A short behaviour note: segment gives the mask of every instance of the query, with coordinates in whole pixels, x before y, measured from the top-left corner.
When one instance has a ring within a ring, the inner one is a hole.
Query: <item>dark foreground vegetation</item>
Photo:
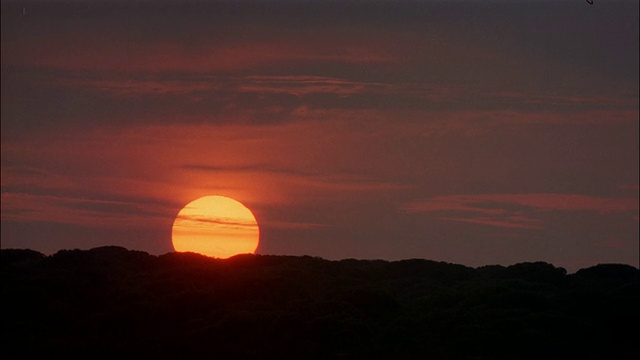
[[[108,358],[124,355],[144,358],[295,359],[357,358],[478,359],[635,359],[639,352],[639,269],[625,265],[598,265],[567,276],[566,271],[546,263],[523,263],[507,267],[491,266],[476,268],[424,260],[388,261],[327,261],[320,258],[246,255],[220,261],[193,254],[170,253],[159,257],[115,247],[104,247],[87,251],[71,250],[48,256],[29,250],[2,250],[2,339],[0,357],[5,358],[55,358],[54,354],[82,358]]]

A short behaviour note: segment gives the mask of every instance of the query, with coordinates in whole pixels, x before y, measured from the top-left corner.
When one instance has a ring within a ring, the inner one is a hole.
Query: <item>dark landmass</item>
[[[639,352],[639,269],[627,265],[613,264],[598,265],[567,275],[565,270],[544,262],[474,268],[428,260],[382,261],[347,260],[331,261],[310,257],[243,255],[221,261],[190,253],[171,253],[159,256],[117,247],[103,247],[86,251],[65,250],[48,257],[32,250],[2,250],[2,359],[68,356],[75,358],[102,358],[126,355],[148,358],[301,359],[353,358],[512,359],[635,359]]]

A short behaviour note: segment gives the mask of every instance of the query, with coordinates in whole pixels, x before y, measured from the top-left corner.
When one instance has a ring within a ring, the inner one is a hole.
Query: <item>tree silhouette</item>
[[[546,263],[524,263],[511,266],[487,266],[475,269],[459,265],[418,259],[392,262],[348,260],[332,261],[311,257],[245,255],[219,260],[188,253],[170,253],[159,257],[114,246],[83,251],[66,249],[48,257],[31,250],[2,250],[2,300],[3,358],[29,358],[46,356],[101,357],[111,356],[212,357],[235,359],[316,359],[365,357],[506,359],[511,358],[635,358],[638,352],[639,270],[628,265],[602,264],[568,275],[565,270]]]

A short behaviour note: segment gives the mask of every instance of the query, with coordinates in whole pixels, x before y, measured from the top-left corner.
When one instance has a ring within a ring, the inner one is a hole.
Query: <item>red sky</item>
[[[175,1],[135,2],[99,1],[2,1],[2,92],[1,199],[3,248],[30,248],[44,252],[113,244],[157,254],[172,251],[170,232],[172,221],[182,206],[203,195],[226,195],[242,202],[254,212],[262,230],[258,253],[320,256],[327,258],[426,258],[474,266],[543,260],[573,270],[598,263],[615,262],[638,265],[638,94],[638,5],[636,1],[487,2],[300,1]]]

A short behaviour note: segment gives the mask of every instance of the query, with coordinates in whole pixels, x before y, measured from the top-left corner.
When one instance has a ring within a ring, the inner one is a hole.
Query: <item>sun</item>
[[[175,218],[172,229],[172,240],[175,251],[182,252],[193,252],[216,258],[227,258],[239,254],[254,253],[259,243],[259,228],[254,215],[246,206],[236,200],[222,196],[206,196],[197,199],[185,205]]]

